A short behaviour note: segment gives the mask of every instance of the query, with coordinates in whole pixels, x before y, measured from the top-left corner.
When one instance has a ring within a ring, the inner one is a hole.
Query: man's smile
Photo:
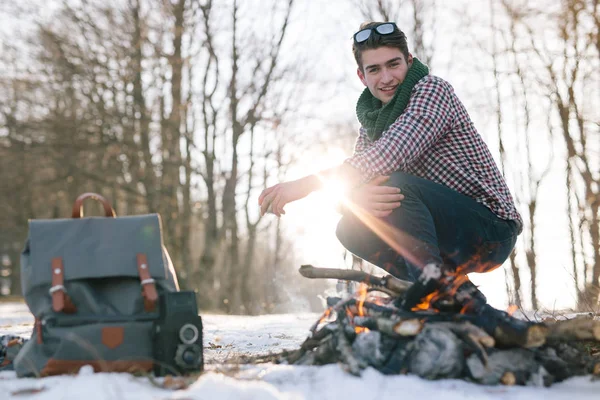
[[[398,85],[388,85],[390,86],[386,86],[379,88],[379,92],[380,91],[387,95],[393,94],[398,87]]]

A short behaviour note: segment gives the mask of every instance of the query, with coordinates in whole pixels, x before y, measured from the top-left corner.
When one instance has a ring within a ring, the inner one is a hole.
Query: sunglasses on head
[[[369,28],[363,29],[354,34],[354,41],[357,43],[362,43],[366,41],[370,37],[372,32],[374,31],[381,35],[388,35],[392,33],[397,29],[396,24],[392,22],[384,23]]]

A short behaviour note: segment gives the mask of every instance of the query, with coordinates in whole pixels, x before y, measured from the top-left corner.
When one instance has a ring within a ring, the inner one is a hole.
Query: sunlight
[[[347,197],[348,187],[347,183],[337,179],[327,179],[319,177],[323,183],[324,187],[321,191],[321,196],[323,200],[332,205],[335,206],[340,203],[347,202]]]

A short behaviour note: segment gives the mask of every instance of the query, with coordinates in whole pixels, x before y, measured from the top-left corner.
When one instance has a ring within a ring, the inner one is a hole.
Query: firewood
[[[548,328],[548,339],[556,341],[585,340],[593,340],[600,341],[600,321],[589,319],[577,318],[568,320],[554,322],[546,325]]]
[[[468,322],[463,322],[459,323],[455,322],[439,322],[430,324],[430,326],[443,327],[450,330],[458,337],[471,349],[472,349],[482,362],[484,366],[487,366],[488,359],[485,347],[492,348],[495,344],[495,340],[482,329]]]
[[[502,376],[499,382],[506,386],[511,386],[515,385],[516,381],[516,379],[515,374],[509,371],[506,371]]]
[[[361,307],[365,316],[381,318],[398,318],[404,320],[417,318],[424,323],[445,322],[469,322],[474,325],[478,326],[486,332],[502,347],[518,347],[531,348],[540,347],[545,343],[548,329],[546,325],[517,319],[509,316],[504,312],[488,306],[478,314],[435,313],[427,311],[407,311],[386,306],[382,306],[369,302],[363,302]],[[344,305],[353,315],[358,315],[357,299],[350,299]]]
[[[525,327],[516,328],[511,326],[498,326],[494,331],[493,335],[499,345],[505,347],[509,347],[513,346],[527,348],[534,348],[542,346],[545,343],[547,334],[547,328],[542,325],[538,324],[536,325],[532,325]]]
[[[468,336],[479,343],[483,346],[489,348],[494,347],[495,343],[494,338],[489,335],[482,329],[470,322],[467,321],[458,323],[456,322],[440,322],[432,324],[438,326],[443,326],[448,328],[452,330],[455,334]]]
[[[393,331],[401,336],[413,336],[419,334],[423,328],[424,324],[424,321],[414,318],[412,319],[402,320],[393,325]]]
[[[463,342],[448,328],[432,324],[424,326],[424,328],[407,347],[409,348],[408,367],[409,372],[426,379],[440,379],[455,378],[461,376],[465,363]]]
[[[291,364],[295,364],[299,360],[309,351],[320,346],[321,342],[328,336],[332,334],[335,330],[336,332],[337,324],[333,323],[329,323],[317,331],[312,333],[301,345],[299,349],[293,352],[287,356],[287,362]]]
[[[497,344],[501,347],[514,347],[533,348],[542,346],[545,343],[548,330],[546,325],[539,323],[534,323],[514,318],[505,312],[494,308],[486,304],[475,316],[476,317],[472,322],[480,327],[493,336]]]
[[[384,317],[377,318],[356,316],[353,321],[356,326],[363,327],[381,332],[393,337],[410,336],[415,336],[423,329],[423,321],[416,318],[405,319],[391,318],[382,318]]]
[[[347,318],[344,313],[338,313],[338,328],[336,332],[337,345],[336,348],[339,352],[340,356],[340,362],[347,371],[353,375],[360,376],[362,369],[367,365],[361,365],[352,352],[352,347],[348,338],[346,335],[346,331],[345,327],[349,325]]]
[[[364,361],[368,365],[372,366],[379,369],[383,367],[389,356],[388,348],[386,346],[386,339],[383,337],[381,332],[374,330],[369,330],[357,335],[352,344],[352,351],[358,359]],[[396,343],[398,339],[391,339]]]
[[[338,269],[332,268],[320,268],[309,265],[302,265],[299,270],[300,274],[311,279],[332,279],[353,281],[365,283],[372,286],[378,286],[389,290],[399,295],[405,293],[412,284],[411,282],[401,280],[391,275],[388,275],[381,277],[369,274],[362,271]]]
[[[503,378],[508,380],[511,373],[515,380],[515,384],[521,385],[530,384],[541,386],[547,385],[550,381],[551,377],[545,369],[536,361],[534,352],[528,349],[514,348],[514,349],[494,351],[489,354],[488,366],[484,366],[480,359],[472,354],[467,360],[467,367],[472,378],[477,382],[487,385],[496,385],[502,383]]]
[[[315,358],[315,363],[318,365],[323,365],[337,362],[338,354],[335,341],[332,334],[321,341],[319,346],[315,348],[314,352]]]

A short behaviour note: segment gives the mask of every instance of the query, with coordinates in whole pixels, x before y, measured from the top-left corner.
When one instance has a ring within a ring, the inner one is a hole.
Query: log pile
[[[407,311],[394,307],[395,301],[412,285],[391,276],[378,277],[359,271],[349,271],[302,266],[300,272],[304,277],[342,279],[363,282],[368,285],[369,296],[362,295],[344,299],[333,299],[332,305],[311,329],[311,334],[297,350],[285,354],[282,361],[296,365],[319,365],[338,363],[351,374],[360,375],[363,369],[370,366],[386,374],[414,374],[426,379],[457,378],[488,385],[533,385],[546,386],[573,376],[584,375],[600,375],[600,355],[591,353],[582,343],[596,343],[600,348],[600,321],[590,317],[559,321],[532,322],[514,318],[504,312],[486,305],[475,313],[463,314],[432,309]]]

